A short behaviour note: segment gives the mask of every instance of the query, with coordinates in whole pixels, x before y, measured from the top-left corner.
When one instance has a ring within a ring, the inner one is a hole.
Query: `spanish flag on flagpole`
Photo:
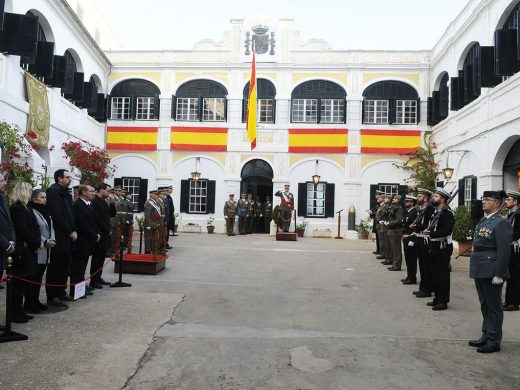
[[[256,72],[255,49],[253,45],[253,53],[250,82],[249,86],[248,103],[246,117],[246,124],[247,128],[248,138],[251,143],[251,150],[254,150],[256,146],[257,120],[257,95]]]

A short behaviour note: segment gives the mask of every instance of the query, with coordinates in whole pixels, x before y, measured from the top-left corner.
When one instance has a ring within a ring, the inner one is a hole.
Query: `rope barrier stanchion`
[[[123,234],[120,238],[121,238],[121,244],[119,250],[119,258],[115,261],[118,261],[119,265],[119,278],[118,282],[115,282],[110,285],[111,288],[116,287],[131,287],[131,284],[123,282],[122,279],[123,259],[123,255],[124,249],[122,243],[123,243],[125,238]]]
[[[140,230],[139,236],[140,234],[139,243],[139,254],[140,254],[144,253],[142,251],[143,240],[144,228],[143,224],[140,224],[139,227],[139,232]]]
[[[6,314],[5,327],[0,327],[0,342],[7,342],[28,340],[28,336],[17,332],[12,331],[11,326],[11,314],[12,306],[11,302],[12,296],[12,281],[10,277],[12,273],[12,267],[13,259],[9,256],[7,260],[8,265],[7,269],[7,273],[8,277],[6,289]]]

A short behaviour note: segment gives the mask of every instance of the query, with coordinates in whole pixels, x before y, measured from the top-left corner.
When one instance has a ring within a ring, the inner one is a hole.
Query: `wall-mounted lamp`
[[[195,171],[191,172],[191,176],[192,180],[197,181],[200,179],[201,175],[201,173],[197,171],[198,164],[200,161],[200,157],[198,157],[196,158],[195,167]]]
[[[452,153],[462,153],[462,157],[465,153],[470,152],[467,150],[447,150],[447,156],[446,167],[442,169],[442,173],[447,183],[452,177],[454,172],[454,168],[449,167],[449,154]]]
[[[312,180],[315,185],[319,183],[320,181],[320,177],[317,173],[317,169],[319,160],[316,160],[315,173],[312,177]]]

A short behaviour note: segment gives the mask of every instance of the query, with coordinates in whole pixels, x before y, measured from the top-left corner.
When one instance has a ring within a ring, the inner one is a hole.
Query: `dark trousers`
[[[374,228],[373,231],[375,233],[376,243],[376,252],[380,252],[380,240],[378,232],[376,228]]]
[[[416,237],[417,255],[418,255],[419,263],[420,279],[419,290],[426,293],[430,293],[433,292],[433,281],[431,263],[429,257],[429,249],[428,244],[425,243],[424,239],[420,237]]]
[[[24,318],[23,305],[23,299],[24,295],[27,295],[27,283],[18,279],[12,278],[10,282],[11,292],[10,290],[11,298],[11,311],[12,319],[16,320]]]
[[[511,256],[509,266],[510,279],[507,281],[505,297],[505,303],[508,305],[520,305],[520,253],[515,253],[512,249]]]
[[[247,232],[247,223],[248,219],[247,215],[242,215],[244,216],[239,216],[239,233],[242,234],[246,234]]]
[[[64,285],[66,284],[69,273],[71,255],[70,252],[61,252],[57,253],[51,251],[50,260],[47,268],[46,283]],[[47,299],[49,300],[63,297],[67,295],[66,286],[56,287],[47,286],[46,289]]]
[[[76,251],[73,256],[73,259],[71,265],[70,283],[73,284],[79,283],[85,280],[85,273],[90,255],[91,255],[90,251]],[[71,284],[70,289],[70,295],[74,297],[75,286]]]
[[[265,232],[269,234],[270,232],[270,224],[272,219],[272,215],[270,214],[264,214],[263,219],[265,230]]]
[[[417,250],[415,240],[413,236],[403,237],[403,249],[407,270],[407,279],[411,281],[416,281],[417,271]],[[413,246],[409,246],[410,242],[413,243]]]
[[[247,217],[246,228],[246,233],[250,234],[253,233],[253,216],[251,215]]]
[[[434,300],[434,304],[447,304],[450,299],[450,260],[454,245],[450,244],[445,247],[447,248],[439,249],[435,248],[430,250],[430,256],[429,258],[431,262],[435,297]]]
[[[90,284],[95,284],[99,282],[102,276],[103,269],[102,268],[104,264],[109,243],[109,239],[105,238],[100,240],[100,242],[96,243],[94,251],[92,255],[90,269],[90,276],[91,274]]]
[[[482,329],[482,333],[489,343],[500,344],[502,337],[503,312],[501,296],[502,296],[502,288],[503,284],[493,285],[491,278],[486,278],[484,279],[475,279],[475,284],[480,302],[483,319]]]
[[[232,217],[230,216],[226,218],[226,229],[228,236],[234,234],[233,230],[234,230],[235,217],[234,216]]]
[[[26,279],[33,281],[35,284],[27,284],[26,289],[26,301],[24,307],[28,308],[33,305],[40,303],[39,299],[42,280],[45,272],[47,268],[47,264],[38,264],[37,271]]]

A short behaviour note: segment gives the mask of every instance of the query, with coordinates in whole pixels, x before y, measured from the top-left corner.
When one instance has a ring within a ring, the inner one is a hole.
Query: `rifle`
[[[440,213],[441,214],[439,211],[433,218],[429,225],[425,230],[429,230],[434,227],[440,217]],[[450,194],[450,198],[447,200],[446,205],[448,206],[449,204],[459,192],[459,188],[458,187],[455,191]]]
[[[474,248],[471,246],[469,247],[464,251],[455,257],[455,259],[457,259],[462,256]]]

